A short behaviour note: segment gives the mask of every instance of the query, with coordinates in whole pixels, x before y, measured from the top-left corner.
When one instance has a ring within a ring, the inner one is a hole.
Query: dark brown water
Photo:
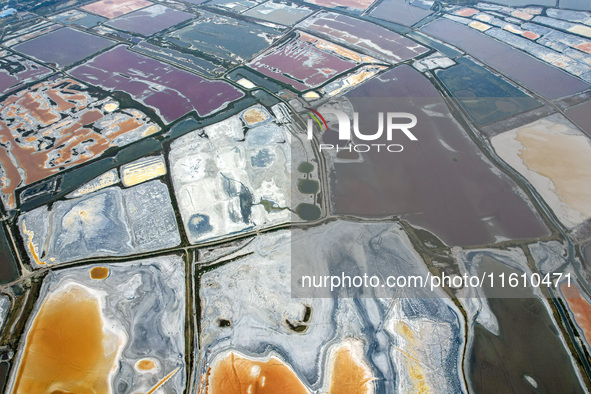
[[[568,353],[559,338],[557,329],[551,320],[546,309],[538,298],[533,298],[533,293],[528,289],[518,289],[513,295],[529,298],[489,298],[488,302],[499,323],[500,335],[495,336],[477,324],[474,328],[474,343],[469,359],[469,373],[475,393],[580,393],[584,392],[576,375]],[[503,272],[507,275],[519,272],[491,258],[484,257],[480,269],[485,272]],[[524,375],[531,376],[538,384],[537,390],[525,379]],[[489,296],[493,294],[489,288],[485,288],[485,294]]]
[[[5,223],[0,223],[0,284],[8,283],[14,281],[18,276],[18,269],[17,262],[13,254],[12,254],[10,245],[4,224]]]
[[[411,141],[400,131],[388,142],[383,138],[373,143],[399,143],[405,147],[401,153],[376,152],[364,153],[362,163],[337,163],[331,177],[333,207],[336,213],[372,217],[402,216],[416,225],[426,228],[450,245],[473,245],[494,242],[496,237],[521,238],[538,237],[548,233],[535,211],[513,190],[516,186],[508,177],[495,175],[488,160],[484,159],[466,133],[451,117],[449,110],[435,88],[424,76],[407,66],[401,66],[374,79],[347,94],[360,118],[360,126],[367,135],[377,130],[377,112],[408,112],[416,115],[418,122],[412,130],[419,141]]]
[[[569,108],[565,111],[567,116],[583,131],[591,138],[591,100],[574,106]]]
[[[10,368],[10,364],[6,361],[2,361],[1,363],[0,361],[0,392],[4,392],[8,377],[8,372]]]

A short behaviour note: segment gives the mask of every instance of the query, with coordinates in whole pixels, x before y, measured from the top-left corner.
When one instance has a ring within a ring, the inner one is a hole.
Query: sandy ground
[[[562,223],[569,228],[579,224],[591,216],[591,140],[560,115],[552,115],[516,129],[508,131],[493,138],[492,143],[494,148],[501,158],[523,175],[536,189],[542,196]]]

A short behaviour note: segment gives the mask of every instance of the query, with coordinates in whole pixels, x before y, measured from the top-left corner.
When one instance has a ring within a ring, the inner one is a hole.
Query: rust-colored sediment
[[[358,358],[353,356],[353,351],[351,346],[344,345],[340,347],[336,352],[331,380],[329,393],[334,394],[340,393],[355,394],[367,394],[373,392],[372,385],[372,377],[369,368],[362,364]]]
[[[97,280],[101,280],[107,278],[109,275],[109,270],[107,267],[103,267],[97,266],[98,267],[93,267],[90,271],[90,277],[93,279]]]
[[[13,393],[105,393],[110,391],[109,374],[116,365],[118,338],[113,334],[106,334],[103,329],[103,320],[98,299],[85,288],[78,285],[72,285],[64,290],[48,295],[35,318],[26,338],[25,348],[16,377]]]
[[[132,115],[120,113],[116,121],[111,122],[107,129],[102,129],[98,132],[89,126],[102,119],[109,111],[86,107],[98,100],[82,89],[80,84],[70,79],[61,79],[56,81],[39,83],[28,90],[21,91],[7,98],[0,107],[0,142],[6,149],[0,149],[0,162],[7,176],[0,180],[2,191],[7,197],[7,204],[10,209],[15,207],[14,193],[17,188],[39,181],[67,168],[81,164],[101,154],[114,144],[113,141],[119,136],[142,127],[146,124],[145,115],[139,111],[132,109]],[[153,133],[160,129],[152,124],[145,132]],[[67,111],[73,111],[71,116],[61,119],[61,114]]]
[[[561,285],[561,290],[565,298],[577,324],[583,331],[584,336],[588,344],[591,343],[591,306],[587,300],[581,293],[577,286],[573,282],[569,288],[567,281]]]
[[[244,119],[248,125],[256,124],[265,121],[268,117],[263,111],[257,108],[253,108],[246,111],[243,115]]]
[[[310,393],[293,370],[277,357],[271,357],[265,361],[247,359],[231,351],[221,359],[213,363],[213,365],[201,379],[201,385],[199,393],[204,394],[272,394],[276,393],[289,394]],[[330,371],[331,375],[326,377],[330,384],[328,393],[333,394],[345,393],[350,394],[373,394],[373,377],[369,368],[364,363],[363,352],[361,344],[356,347],[357,342],[348,340],[336,350],[331,358],[332,364]]]
[[[32,241],[34,236],[34,232],[31,230],[27,230],[25,221],[22,222],[23,229],[23,233],[27,235],[27,245],[29,249],[30,253],[33,258],[34,261],[39,265],[45,265],[46,263],[40,260],[37,252],[35,246]]]
[[[525,31],[521,34],[525,37],[532,40],[535,40],[541,36],[533,32],[529,31]]]
[[[293,371],[284,363],[275,357],[271,357],[268,361],[264,361],[250,360],[230,352],[229,354],[214,365],[205,390],[199,392],[210,394],[244,394],[249,393],[266,394],[273,394],[277,393],[288,394],[308,393],[308,391]]]
[[[0,149],[0,163],[5,171],[5,175],[0,180],[0,185],[2,192],[8,196],[7,202],[8,208],[13,208],[16,206],[15,197],[14,193],[17,187],[20,180],[20,175],[16,166],[12,162],[8,154],[4,149]],[[5,144],[5,140],[0,131],[0,142]]]
[[[143,360],[139,360],[136,364],[136,368],[139,370],[144,371],[148,371],[153,370],[156,366],[155,362],[153,360],[147,359],[141,359]]]

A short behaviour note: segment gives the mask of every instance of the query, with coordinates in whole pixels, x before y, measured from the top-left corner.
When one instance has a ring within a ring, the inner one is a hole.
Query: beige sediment
[[[243,117],[248,126],[252,126],[251,125],[260,123],[268,119],[268,115],[259,108],[252,108],[243,113]]]
[[[568,227],[575,226],[591,216],[591,142],[588,137],[577,130],[565,120],[553,116],[507,132],[494,137],[491,142],[498,154],[509,164],[526,177],[544,198],[562,222]]]
[[[397,321],[394,327],[397,333],[404,338],[405,342],[404,348],[397,348],[398,351],[405,356],[403,362],[406,368],[408,374],[413,385],[413,392],[420,393],[427,393],[432,392],[427,382],[427,379],[423,370],[423,366],[418,357],[414,354],[419,347],[417,344],[418,339],[416,334],[408,325],[401,321]]]

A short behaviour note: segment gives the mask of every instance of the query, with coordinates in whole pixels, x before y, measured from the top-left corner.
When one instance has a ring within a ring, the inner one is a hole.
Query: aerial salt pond
[[[72,268],[50,273],[44,280],[40,295],[28,323],[19,352],[21,356],[9,383],[14,392],[36,392],[60,390],[74,392],[104,392],[136,390],[147,392],[165,382],[169,391],[182,392],[186,382],[184,325],[185,321],[185,294],[182,258],[176,255],[122,263],[111,263]]]
[[[281,231],[265,234],[244,245],[227,248],[222,256],[205,261],[216,266],[200,275],[199,297],[203,301],[200,319],[202,352],[197,367],[196,383],[204,394],[208,389],[217,392],[230,382],[241,382],[254,388],[259,387],[263,376],[276,386],[278,380],[300,392],[312,390],[359,393],[369,392],[418,391],[430,387],[439,392],[461,392],[465,390],[459,378],[463,329],[455,305],[445,297],[425,299],[409,292],[408,297],[382,298],[291,298],[290,281],[295,267],[302,268],[304,264],[291,264],[293,245],[308,246],[298,249],[301,258],[314,254],[317,258],[314,268],[325,269],[335,268],[335,254],[340,252],[338,245],[349,244],[348,255],[354,257],[353,267],[363,269],[366,258],[390,264],[392,272],[425,273],[424,265],[398,225],[385,223],[366,224],[342,221],[336,221],[326,225],[306,230]],[[374,384],[374,388],[367,389],[368,379]],[[228,372],[225,382],[219,377]],[[246,375],[247,371],[255,371],[253,375]]]
[[[579,0],[563,0],[546,8],[534,5],[515,7],[479,2],[467,6],[422,0],[315,0],[295,2],[284,0],[89,0],[84,2],[20,0],[1,13],[0,86],[3,102],[0,114],[0,388],[1,392],[221,393],[349,393],[585,392],[591,375],[589,360],[591,220],[588,167],[591,62],[591,13],[564,9],[584,7]],[[480,277],[484,274],[564,274],[576,284],[508,289],[412,284],[429,277]],[[370,276],[370,286],[326,286],[321,278],[364,277]],[[347,117],[354,137],[340,139]],[[397,117],[418,120],[405,131]],[[379,139],[370,139],[380,123]]]
[[[14,192],[17,188],[34,183],[73,166],[79,165],[99,156],[110,147],[123,146],[155,133],[161,129],[139,110],[128,108],[120,108],[119,102],[89,87],[69,78],[59,78],[52,81],[42,82],[27,90],[23,90],[8,97],[0,111],[0,136],[2,144],[10,143],[9,148],[0,150],[0,176],[2,176],[2,192],[0,196],[8,208],[14,208],[16,204]],[[70,116],[62,120],[62,112],[69,112]]]
[[[114,44],[114,42],[105,38],[99,37],[67,27],[65,27],[42,36],[34,38],[15,46],[14,50],[44,62],[53,63],[62,68],[73,64]],[[56,48],[60,48],[59,52]]]
[[[146,105],[154,108],[162,117],[165,122],[169,123],[194,110],[202,117],[212,114],[224,108],[244,95],[241,91],[224,81],[211,81],[164,63],[133,52],[120,45],[75,68],[71,71],[72,75],[89,83],[93,83],[107,90],[122,90]],[[216,95],[206,94],[213,90],[218,91]],[[159,89],[152,89],[157,85]]]
[[[291,134],[292,125],[278,124],[262,106],[255,106],[234,117],[200,130],[193,131],[172,143],[170,157],[172,178],[185,228],[191,243],[220,237],[227,234],[253,229],[258,229],[290,221],[299,204],[314,204],[316,191],[300,191],[293,185],[292,164],[307,161],[312,155],[311,146]],[[309,182],[318,181],[318,169],[313,167],[308,173]]]
[[[446,19],[438,19],[420,28],[420,30],[444,41],[451,42],[456,46],[466,51],[483,62],[519,82],[533,91],[548,99],[555,99],[580,92],[589,88],[589,84],[565,72],[532,57],[506,44],[459,23]]]
[[[126,255],[176,246],[181,242],[167,186],[158,179],[126,189],[114,186],[76,198],[56,202],[49,208],[44,206],[28,212],[20,218],[20,228],[22,236],[25,241],[27,253],[36,268],[99,256]]]
[[[51,70],[30,60],[18,55],[8,55],[0,58],[0,94],[7,94],[22,87],[24,84],[38,80],[51,73]]]
[[[154,4],[146,0],[129,0],[117,1],[117,2],[109,0],[100,0],[81,7],[83,9],[110,19],[136,10]]]
[[[393,153],[372,151],[362,154],[363,160],[332,157],[330,179],[332,187],[331,201],[335,213],[374,218],[400,214],[414,224],[432,231],[446,243],[452,245],[470,245],[483,244],[506,238],[534,238],[548,233],[541,219],[508,177],[492,169],[493,165],[480,154],[479,150],[459,124],[451,116],[450,111],[437,91],[427,79],[408,66],[402,65],[344,94],[349,103],[344,108],[350,106],[358,113],[367,115],[360,118],[362,130],[377,130],[376,116],[369,115],[393,110],[412,113],[419,119],[413,130],[419,141],[411,141],[400,132],[392,141],[386,141],[384,136],[375,143],[400,143],[404,148],[403,152]],[[323,143],[333,143],[336,136],[329,131],[322,135]],[[393,97],[393,91],[396,98],[372,100],[372,97]],[[480,185],[476,190],[474,184]]]
[[[344,72],[352,69],[358,65],[365,63],[374,63],[378,61],[369,56],[364,56],[351,50],[314,36],[297,30],[295,36],[278,47],[274,47],[254,58],[248,65],[252,69],[261,73],[268,77],[292,86],[299,91],[305,90],[316,87],[322,84]],[[314,58],[314,63],[308,60]]]
[[[427,48],[406,37],[400,35],[375,24],[341,14],[322,12],[311,17],[300,23],[297,27],[309,30],[313,33],[322,35],[345,45],[350,46],[383,60],[395,64],[421,55],[428,52]]]
[[[288,26],[292,26],[293,25],[313,12],[310,8],[290,2],[274,1],[272,2],[266,2],[250,9],[244,13],[245,16],[249,16],[270,22]]]
[[[194,15],[167,7],[160,5],[154,5],[143,9],[129,13],[111,20],[104,25],[140,34],[146,36],[148,36],[160,31],[188,20],[194,17]]]

